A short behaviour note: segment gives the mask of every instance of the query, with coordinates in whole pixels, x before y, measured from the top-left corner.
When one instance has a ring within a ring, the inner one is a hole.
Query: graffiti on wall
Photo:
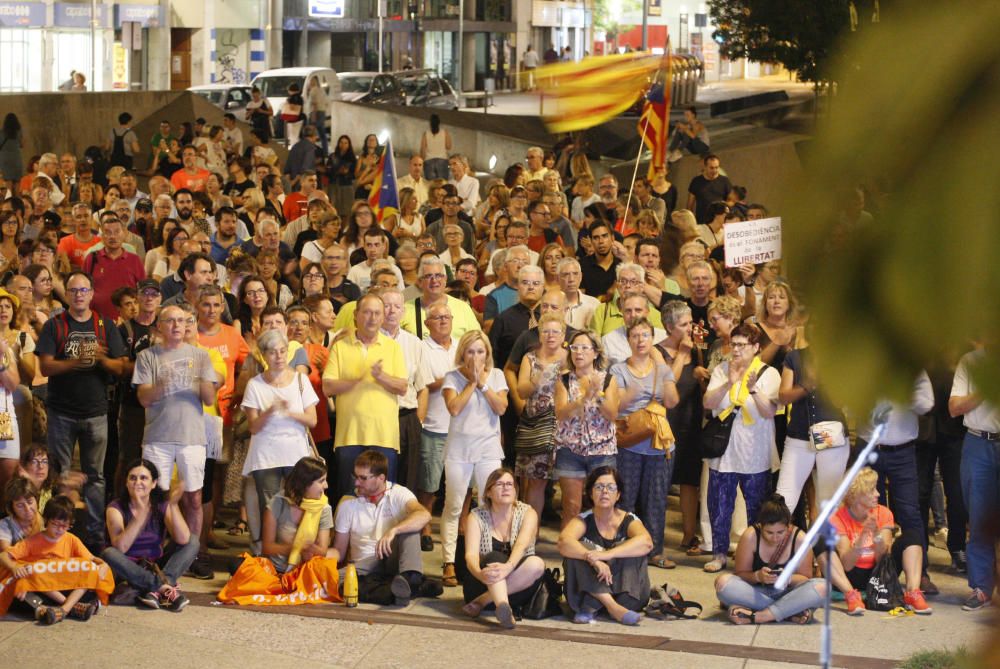
[[[216,74],[215,81],[219,83],[242,84],[248,83],[249,79],[246,69],[239,66],[248,62],[248,30],[218,30],[216,41]]]

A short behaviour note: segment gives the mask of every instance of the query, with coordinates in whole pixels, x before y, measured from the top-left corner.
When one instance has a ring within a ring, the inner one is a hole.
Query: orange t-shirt
[[[197,192],[204,191],[208,177],[210,176],[210,172],[204,169],[200,169],[193,175],[187,173],[183,168],[173,173],[170,180],[176,191],[177,190],[185,188],[193,192]]]
[[[864,527],[864,521],[857,521],[851,514],[846,506],[842,506],[831,518],[831,522],[840,535],[845,537],[852,543],[862,534]],[[876,563],[874,543],[872,539],[862,546],[858,547],[859,551],[855,566],[862,569],[869,569],[874,568]],[[876,518],[876,525],[879,531],[892,528],[894,524],[894,518],[892,513],[886,506],[878,505],[872,512]]]
[[[43,531],[24,539],[8,549],[8,553],[16,562],[31,562],[46,559],[59,559],[76,558],[93,559],[93,555],[76,536],[69,532],[64,533],[58,540],[52,541]]]
[[[95,245],[101,242],[100,236],[94,235],[86,242],[79,241],[75,235],[69,235],[59,240],[57,251],[66,255],[74,269],[82,269],[84,259],[88,250]]]
[[[246,358],[250,353],[249,347],[233,326],[220,324],[220,331],[214,335],[207,335],[199,332],[198,341],[201,346],[219,353],[226,365],[226,378],[224,384],[219,388],[218,398],[220,413],[225,425],[231,424],[232,418],[231,399],[235,389],[235,368],[237,364],[242,365]]]

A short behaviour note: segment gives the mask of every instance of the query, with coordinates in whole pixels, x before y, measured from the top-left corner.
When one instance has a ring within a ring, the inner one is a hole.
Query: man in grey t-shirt
[[[157,321],[157,329],[162,338],[162,343],[141,351],[136,360],[132,383],[136,389],[139,401],[146,410],[142,457],[153,462],[159,471],[159,486],[165,490],[169,489],[172,469],[176,463],[184,491],[181,506],[193,538],[199,536],[202,523],[201,491],[204,481],[206,454],[206,435],[203,405],[215,403],[220,380],[213,369],[208,351],[184,342],[187,328],[194,327],[194,315],[175,305],[162,308]]]

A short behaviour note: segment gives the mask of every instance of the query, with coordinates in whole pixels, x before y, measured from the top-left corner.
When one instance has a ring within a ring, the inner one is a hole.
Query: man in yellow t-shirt
[[[419,285],[422,291],[421,297],[405,304],[401,327],[421,339],[429,338],[429,333],[423,326],[427,310],[435,304],[442,302],[447,304],[453,317],[453,336],[459,338],[468,331],[482,329],[470,304],[446,294],[447,277],[444,263],[437,257],[424,257],[418,266]]]
[[[380,331],[384,316],[384,304],[378,296],[369,293],[358,301],[355,316],[355,329],[333,345],[323,376],[323,390],[326,395],[335,397],[337,405],[337,419],[334,440],[334,452],[337,462],[336,500],[354,490],[353,462],[360,453],[369,448],[374,449],[386,456],[389,463],[388,480],[395,482],[399,446],[398,399],[407,391],[407,375],[402,349],[394,340]]]

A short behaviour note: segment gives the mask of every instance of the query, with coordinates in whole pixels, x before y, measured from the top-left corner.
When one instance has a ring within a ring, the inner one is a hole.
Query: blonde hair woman
[[[502,371],[492,366],[492,348],[486,335],[480,330],[466,332],[458,343],[455,360],[456,369],[447,373],[442,384],[442,395],[451,418],[444,450],[444,466],[447,491],[442,518],[443,585],[453,587],[459,585],[454,566],[459,517],[470,482],[475,478],[480,504],[484,504],[487,477],[502,464],[503,456],[500,435],[500,416],[506,411],[508,403],[508,387]]]

